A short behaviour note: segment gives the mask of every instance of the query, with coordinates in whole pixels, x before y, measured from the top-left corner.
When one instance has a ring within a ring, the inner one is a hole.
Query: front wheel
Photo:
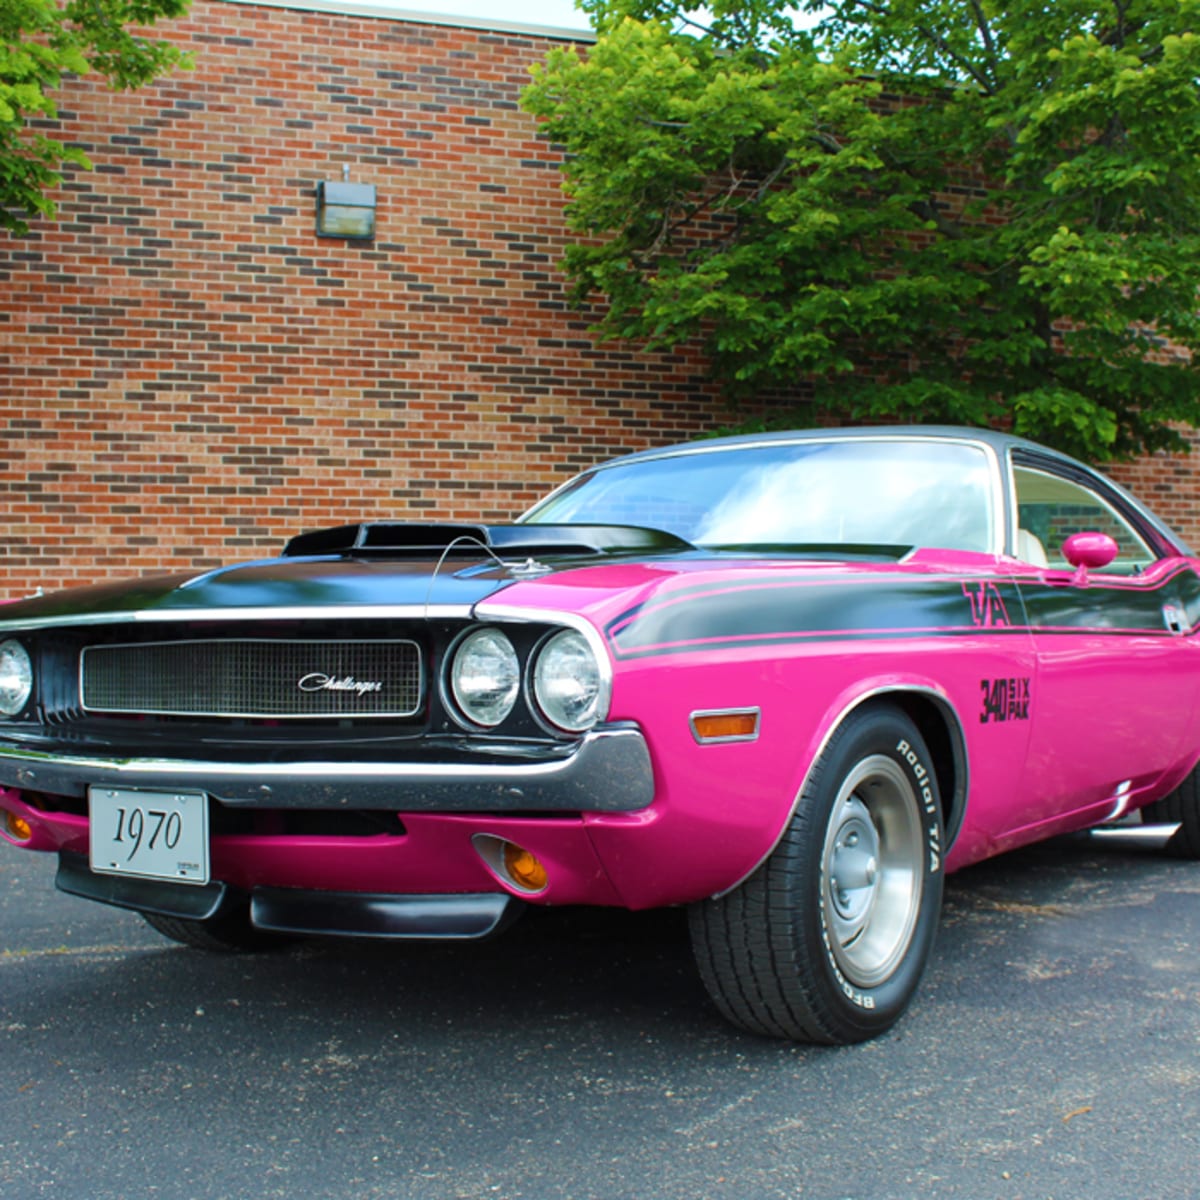
[[[147,912],[140,913],[144,920],[159,933],[173,941],[193,948],[220,953],[247,953],[270,949],[283,944],[285,938],[256,929],[250,921],[249,910],[247,906],[219,917],[204,919],[178,918]]]
[[[691,906],[689,920],[693,949],[702,978],[717,1007],[733,1023],[750,1032],[810,1042],[833,1044],[863,1041],[889,1029],[912,1001],[932,950],[942,896],[942,827],[940,797],[928,749],[912,721],[897,708],[879,705],[852,714],[831,739],[811,771],[785,834],[766,862],[731,894]]]

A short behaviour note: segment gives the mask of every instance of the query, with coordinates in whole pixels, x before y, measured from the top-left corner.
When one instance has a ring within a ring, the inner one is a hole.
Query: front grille
[[[411,640],[358,640],[302,641],[241,639],[204,640],[91,646],[82,652],[80,685],[83,708],[89,712],[204,717],[275,718],[411,717],[419,711],[422,698],[421,652]]]

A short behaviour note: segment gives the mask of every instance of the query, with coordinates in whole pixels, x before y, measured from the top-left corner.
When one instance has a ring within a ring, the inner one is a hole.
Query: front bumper
[[[411,812],[634,812],[647,808],[654,798],[654,780],[647,743],[637,727],[616,725],[591,731],[552,759],[505,761],[485,760],[448,763],[281,761],[235,763],[149,757],[120,758],[53,752],[0,744],[0,786],[82,799],[92,785],[166,789],[195,788],[230,806],[323,809],[353,808]]]

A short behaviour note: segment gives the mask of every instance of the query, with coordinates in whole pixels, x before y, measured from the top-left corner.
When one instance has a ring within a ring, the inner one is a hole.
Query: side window
[[[1018,516],[1017,555],[1024,560],[1057,569],[1071,569],[1062,554],[1062,544],[1071,534],[1087,531],[1102,532],[1112,537],[1118,545],[1117,558],[1104,571],[1109,574],[1132,575],[1147,567],[1156,557],[1154,551],[1119,513],[1097,493],[1075,482],[1040,471],[1018,466],[1014,470]]]

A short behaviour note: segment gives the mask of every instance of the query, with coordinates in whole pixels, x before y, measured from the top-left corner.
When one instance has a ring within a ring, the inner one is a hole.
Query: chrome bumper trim
[[[49,753],[0,744],[0,786],[82,798],[90,785],[202,790],[230,806],[326,809],[371,808],[398,811],[502,812],[507,811],[638,811],[649,806],[655,793],[649,751],[639,729],[632,727],[615,727],[588,732],[568,755],[552,761],[462,764],[283,762],[232,763],[160,758],[115,758]]]
[[[322,605],[229,606],[214,608],[172,608],[141,610],[124,609],[110,612],[82,612],[66,611],[49,616],[0,620],[0,633],[20,633],[63,626],[87,627],[117,624],[188,624],[215,622],[230,623],[239,622],[342,620],[419,620],[436,619],[465,620],[472,616],[472,606],[464,604],[326,604]]]

